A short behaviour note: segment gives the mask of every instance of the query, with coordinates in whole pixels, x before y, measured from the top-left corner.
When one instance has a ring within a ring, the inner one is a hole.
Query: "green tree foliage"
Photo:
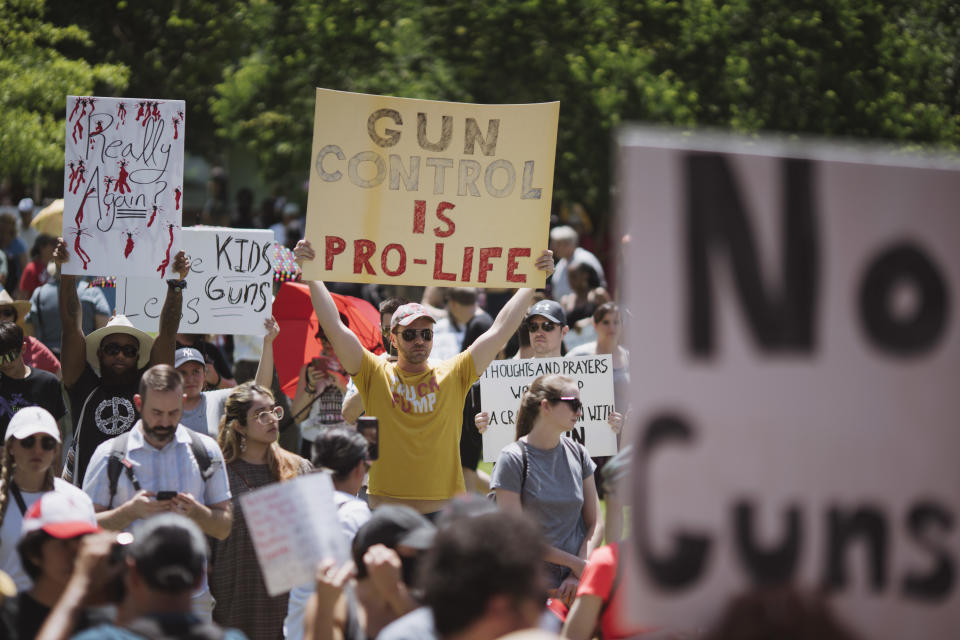
[[[66,96],[119,91],[125,86],[128,76],[126,68],[120,65],[90,64],[84,60],[64,55],[60,49],[65,46],[88,47],[91,43],[88,34],[77,26],[61,28],[44,21],[44,3],[40,0],[4,0],[0,5],[0,151],[0,176],[28,182],[35,180],[45,170],[63,170]]]
[[[452,0],[442,3],[284,0],[273,3],[270,18],[253,27],[260,30],[251,52],[231,68],[217,90],[213,110],[221,135],[247,144],[271,175],[305,177],[311,140],[314,86],[414,97],[497,103],[561,100],[555,198],[583,202],[594,215],[603,214],[609,206],[610,136],[613,127],[628,120],[688,127],[707,126],[746,132],[767,131],[957,145],[960,141],[960,28],[960,9],[950,0],[785,0],[773,4],[756,0],[647,0],[641,3],[592,0]]]

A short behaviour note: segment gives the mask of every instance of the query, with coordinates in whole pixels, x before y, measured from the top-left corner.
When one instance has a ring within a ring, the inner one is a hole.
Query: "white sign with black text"
[[[787,584],[824,593],[844,621],[862,637],[883,640],[955,637],[960,620],[960,441],[960,338],[956,296],[960,288],[960,163],[945,158],[892,155],[883,150],[708,136],[672,136],[659,131],[627,128],[618,137],[618,216],[630,242],[622,271],[630,316],[633,414],[623,440],[637,444],[633,479],[631,555],[635,590],[629,609],[646,625],[710,626],[731,596],[762,585]]]
[[[592,457],[614,455],[617,451],[617,438],[606,420],[614,409],[614,396],[612,356],[606,355],[508,360],[493,361],[480,377],[481,408],[490,414],[490,424],[483,436],[483,461],[495,462],[502,448],[515,440],[515,422],[522,394],[537,377],[547,374],[561,374],[577,381],[583,406],[583,414],[576,428],[567,435],[584,445]]]
[[[182,314],[179,333],[196,333],[264,335],[264,320],[271,314],[272,298],[274,235],[268,230],[199,227],[182,229],[182,247],[192,262],[183,296]],[[136,327],[146,331],[158,331],[159,318],[167,290],[166,282],[153,279],[118,277],[117,282],[117,312],[126,315]]]

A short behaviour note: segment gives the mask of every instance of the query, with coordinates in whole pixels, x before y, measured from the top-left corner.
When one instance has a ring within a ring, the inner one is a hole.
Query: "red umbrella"
[[[302,366],[322,353],[322,344],[315,338],[319,324],[312,305],[308,285],[286,281],[280,288],[273,304],[273,314],[280,327],[280,332],[274,343],[274,361],[282,391],[292,399],[295,394]],[[380,330],[380,316],[378,310],[368,302],[355,297],[331,294],[341,315],[346,317],[348,325],[357,336],[364,347],[375,354],[383,353]]]

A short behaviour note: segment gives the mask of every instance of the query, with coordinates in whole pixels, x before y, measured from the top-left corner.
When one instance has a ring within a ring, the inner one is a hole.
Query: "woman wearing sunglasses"
[[[558,375],[547,375],[536,378],[522,397],[516,423],[516,441],[503,448],[495,466],[491,483],[498,505],[509,511],[524,511],[539,523],[549,545],[546,558],[549,587],[554,590],[557,598],[569,606],[575,597],[579,578],[585,568],[587,556],[597,544],[599,502],[594,476],[595,465],[582,445],[561,435],[573,428],[583,414],[577,383],[570,378]]]
[[[218,442],[224,454],[233,502],[233,520],[230,535],[214,547],[211,562],[210,590],[216,601],[213,618],[219,624],[240,629],[250,639],[282,637],[282,625],[287,612],[287,594],[271,597],[267,594],[264,580],[239,500],[240,495],[271,483],[286,481],[311,471],[313,467],[308,461],[281,448],[277,442],[283,409],[275,404],[273,394],[266,388],[250,380],[234,388],[225,403],[225,414],[220,423]]]
[[[56,476],[54,462],[60,460],[60,449],[61,439],[58,426],[53,416],[43,408],[33,406],[21,409],[13,417],[7,427],[6,438],[0,475],[0,569],[10,575],[20,592],[31,589],[32,581],[24,570],[16,547],[20,538],[24,513],[47,492],[52,491],[66,494],[75,502],[87,504],[92,511],[93,505],[88,496],[78,488]]]

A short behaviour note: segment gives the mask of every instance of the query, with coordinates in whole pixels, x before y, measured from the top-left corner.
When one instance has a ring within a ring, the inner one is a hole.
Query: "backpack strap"
[[[190,445],[195,459],[196,459],[203,481],[205,482],[213,475],[212,462],[209,453],[200,435],[192,429],[186,428],[191,440]]]
[[[63,474],[63,478],[78,487],[82,487],[83,479],[78,477],[80,452],[80,436],[83,424],[83,417],[87,407],[92,397],[101,386],[96,384],[84,401],[77,422],[77,428],[73,435],[73,439],[68,456],[67,464]]]
[[[526,446],[523,441],[518,441],[522,452],[522,471],[520,493],[520,500],[522,506],[524,489],[528,473],[528,454]]]
[[[119,478],[121,472],[125,471],[128,478],[136,491],[141,489],[140,485],[134,473],[132,465],[126,458],[126,448],[130,430],[114,438],[107,461],[107,475],[109,490],[109,497],[107,508],[111,510],[113,501],[117,491]]]

